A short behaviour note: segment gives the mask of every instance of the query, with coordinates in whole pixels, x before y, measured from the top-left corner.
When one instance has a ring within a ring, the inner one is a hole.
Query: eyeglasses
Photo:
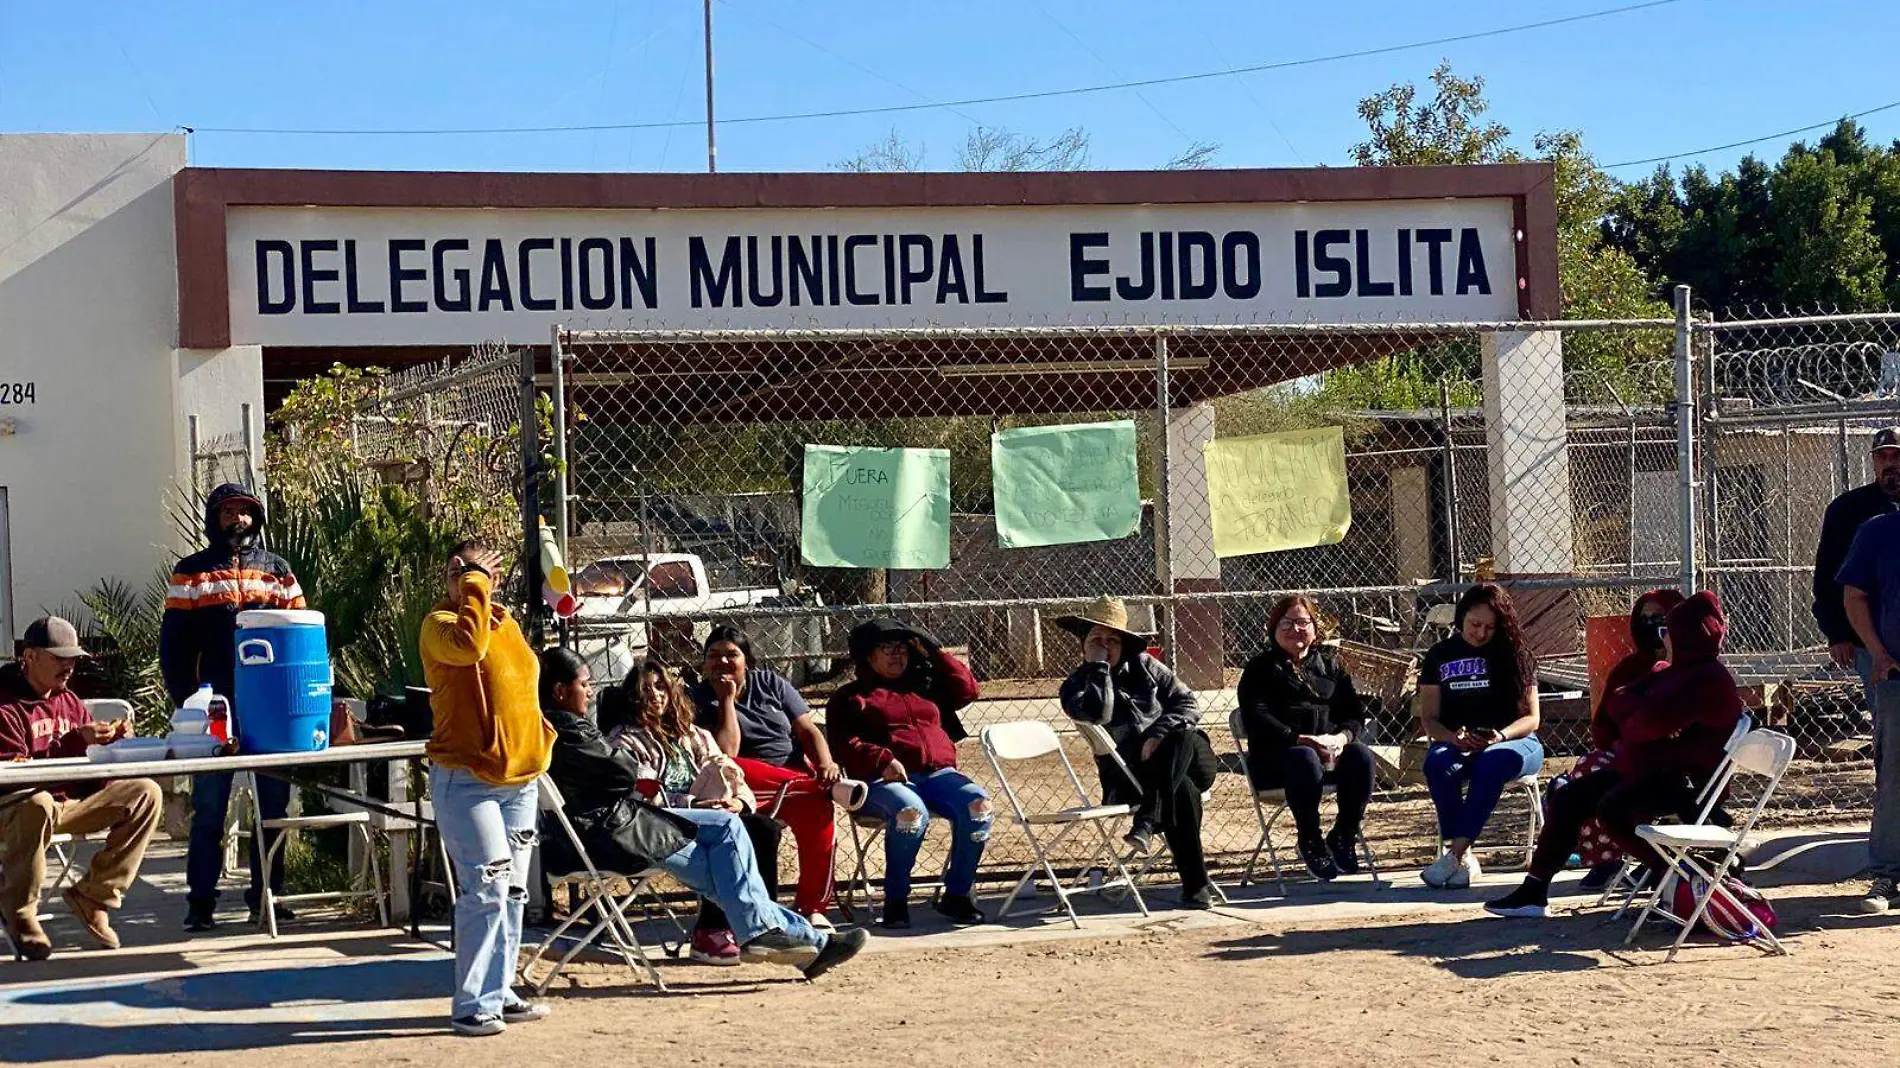
[[[1312,629],[1316,626],[1316,621],[1309,617],[1289,617],[1282,617],[1278,627],[1283,630]]]

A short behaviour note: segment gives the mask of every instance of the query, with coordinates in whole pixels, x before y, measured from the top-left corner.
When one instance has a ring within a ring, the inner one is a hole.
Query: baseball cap
[[[57,657],[68,659],[89,658],[90,654],[86,652],[80,644],[78,632],[72,623],[60,617],[50,616],[38,619],[29,624],[25,632],[23,641],[24,647],[42,649]]]
[[[1887,427],[1877,430],[1873,437],[1870,451],[1878,451],[1889,448],[1900,448],[1900,427]]]

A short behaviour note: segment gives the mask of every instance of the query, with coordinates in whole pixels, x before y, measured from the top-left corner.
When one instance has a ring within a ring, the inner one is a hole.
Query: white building
[[[1023,174],[478,174],[188,169],[183,135],[0,135],[0,608],[7,635],[107,576],[141,584],[183,548],[169,514],[191,479],[192,442],[261,438],[266,383],[342,362],[398,363],[496,341],[545,346],[555,325],[749,328],[1319,322],[1456,322],[1554,319],[1558,308],[1554,193],[1548,164],[1476,167]],[[1565,572],[1573,563],[1568,508],[1501,493],[1524,478],[1566,487],[1559,337],[1530,330],[1484,334],[1489,398],[1506,370],[1516,389],[1490,420],[1494,548],[1504,571]],[[1198,446],[1212,431],[1211,407],[1184,400],[1170,422],[1181,500],[1170,525],[1206,525]],[[1212,551],[1171,561],[1179,590],[1219,587]],[[1316,353],[1305,373],[1372,354],[1363,333],[1351,349]]]

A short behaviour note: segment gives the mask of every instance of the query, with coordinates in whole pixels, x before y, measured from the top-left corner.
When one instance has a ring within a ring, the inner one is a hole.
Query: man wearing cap
[[[1895,881],[1900,878],[1900,671],[1895,658],[1900,655],[1900,511],[1869,517],[1856,531],[1835,577],[1843,596],[1843,611],[1858,641],[1857,664],[1866,683],[1871,715],[1876,784],[1868,847],[1872,884],[1860,907],[1863,913],[1880,914],[1900,904]],[[1875,440],[1876,487],[1900,486],[1900,433],[1883,429]],[[1831,523],[1836,513],[1831,506],[1827,517]]]
[[[44,960],[53,949],[37,918],[47,850],[55,833],[106,835],[103,845],[92,855],[86,875],[63,892],[64,902],[100,947],[115,950],[120,943],[107,914],[122,904],[124,892],[134,881],[146,848],[157,829],[162,809],[161,789],[150,779],[126,779],[89,787],[51,785],[0,795],[0,907],[16,950],[29,960]],[[87,656],[70,621],[47,616],[28,625],[22,658],[0,667],[0,763],[83,756],[90,745],[105,744],[130,734],[130,723],[96,723],[82,702],[67,688],[78,661]]]
[[[179,561],[172,574],[161,624],[159,659],[165,686],[174,704],[181,704],[205,683],[230,702],[240,720],[247,710],[237,707],[234,696],[236,619],[239,612],[256,609],[304,609],[304,595],[288,564],[261,545],[267,515],[262,501],[239,483],[218,485],[207,497],[204,518],[208,547]],[[193,776],[192,821],[187,852],[187,931],[198,932],[212,930],[224,855],[223,842],[233,775],[228,772]],[[283,780],[260,775],[254,777],[260,809],[265,820],[284,817],[290,788]],[[251,835],[251,879],[246,901],[258,921],[261,835]],[[282,893],[282,854],[270,872],[273,894]],[[275,907],[279,922],[295,917],[281,903]]]
[[[1900,503],[1900,427],[1881,428],[1872,439],[1870,458],[1875,481],[1840,494],[1826,508],[1816,553],[1813,581],[1813,613],[1829,646],[1831,659],[1838,668],[1857,668],[1865,682],[1868,678],[1868,664],[1864,648],[1844,608],[1843,589],[1836,579],[1857,531],[1870,519],[1896,511]]]
[[[1212,787],[1219,765],[1206,734],[1200,730],[1197,697],[1167,666],[1147,653],[1148,636],[1130,629],[1127,609],[1120,599],[1102,596],[1080,614],[1057,617],[1057,624],[1082,639],[1082,662],[1060,687],[1061,708],[1072,718],[1105,726],[1124,761],[1140,781],[1138,794],[1111,761],[1097,760],[1108,801],[1135,804],[1131,830],[1123,839],[1139,856],[1152,852],[1154,834],[1164,835],[1181,879],[1183,907],[1209,909],[1214,903],[1201,840],[1202,794]]]

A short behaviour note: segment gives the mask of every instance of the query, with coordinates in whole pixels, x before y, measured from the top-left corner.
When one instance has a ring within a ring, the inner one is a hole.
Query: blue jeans
[[[1856,654],[1856,668],[1865,686],[1871,717],[1876,790],[1869,835],[1870,873],[1877,878],[1900,879],[1900,679],[1872,680],[1872,661],[1869,653],[1863,649]]]
[[[188,904],[216,903],[224,855],[224,834],[234,775],[228,772],[194,775],[192,779],[192,814],[187,853]],[[286,781],[259,774],[254,776],[259,806],[265,819],[282,819],[287,811],[290,787]],[[254,909],[260,902],[261,834],[250,835],[250,883],[245,895],[246,904]],[[269,874],[272,894],[283,894],[283,858],[280,852]],[[272,832],[270,838],[273,842],[282,832]]]
[[[886,871],[884,885],[886,900],[907,900],[910,891],[912,871],[928,828],[930,812],[950,819],[953,828],[949,861],[944,874],[944,893],[968,897],[994,820],[988,793],[956,769],[948,768],[910,777],[908,784],[879,781],[871,784],[865,808],[886,820],[885,843]]]
[[[484,782],[465,769],[436,766],[430,772],[431,797],[440,834],[455,869],[458,891],[454,906],[455,985],[451,1018],[501,1014],[515,974],[521,938],[531,856],[536,844],[538,786],[533,782],[520,786],[497,786]]]
[[[1454,839],[1476,840],[1495,809],[1505,787],[1518,778],[1540,770],[1545,751],[1535,735],[1491,745],[1475,753],[1467,753],[1447,743],[1432,744],[1422,769],[1437,813],[1440,837],[1448,841]]]
[[[698,825],[694,841],[659,863],[686,887],[711,898],[724,912],[737,939],[742,945],[773,929],[783,930],[794,942],[823,948],[828,939],[798,914],[776,903],[766,891],[749,835],[738,815],[714,810],[685,808],[668,810]]]

